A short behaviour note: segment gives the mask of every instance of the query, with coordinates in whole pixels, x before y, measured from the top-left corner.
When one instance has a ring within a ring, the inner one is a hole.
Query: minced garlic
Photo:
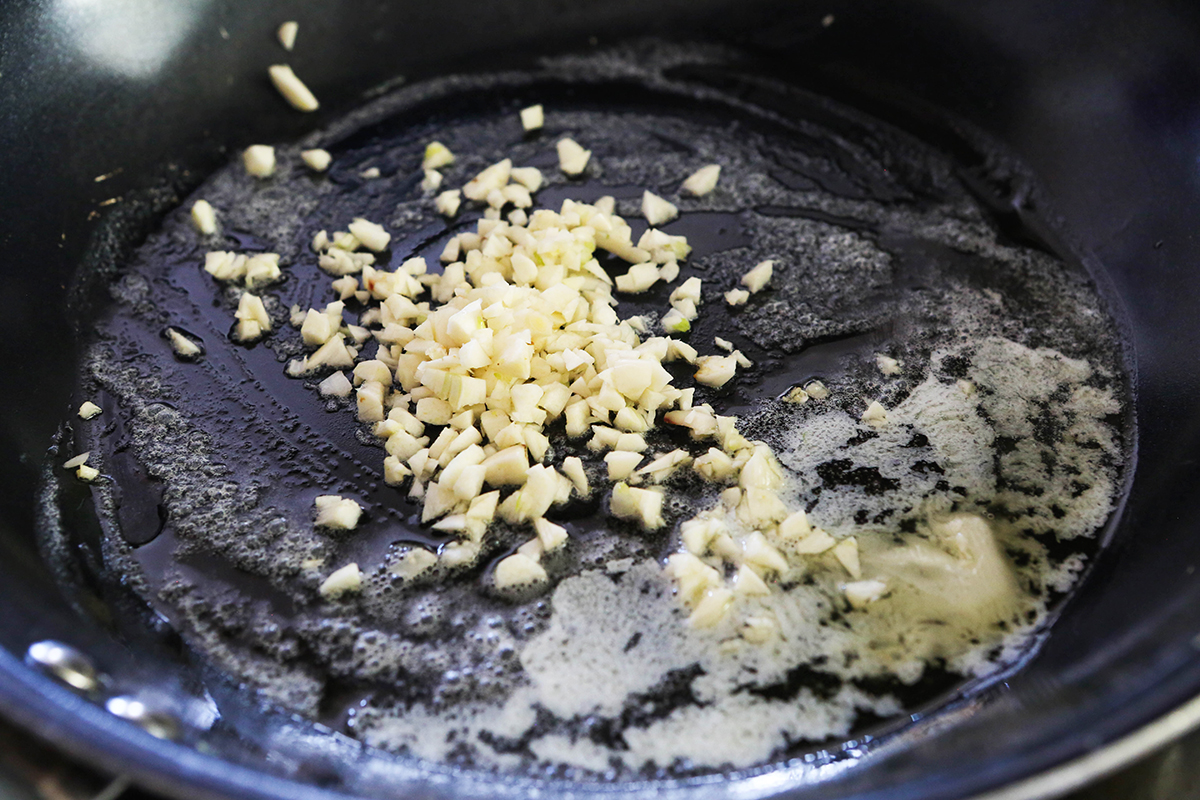
[[[286,21],[280,25],[277,31],[277,37],[282,47],[289,52],[293,50],[298,32],[298,23],[294,21]]]
[[[493,579],[495,587],[502,590],[542,582],[547,579],[547,574],[542,566],[533,558],[523,553],[516,553],[498,562],[495,569]]]
[[[591,151],[585,149],[571,138],[564,138],[558,142],[556,147],[561,170],[568,175],[576,176],[582,173],[586,168],[591,156]]]
[[[250,145],[243,153],[243,162],[247,173],[258,178],[270,177],[275,172],[276,160],[274,148],[268,145]]]
[[[436,170],[454,163],[455,157],[453,153],[444,145],[436,140],[428,144],[425,149],[422,164],[422,170]]]
[[[533,195],[544,184],[540,170],[503,160],[480,171],[461,188],[442,192],[433,201],[439,213],[453,218],[466,202],[484,210],[474,229],[454,234],[441,251],[442,272],[431,272],[423,258],[410,258],[392,271],[379,268],[374,255],[390,248],[392,236],[380,225],[357,217],[342,231],[318,231],[311,244],[337,298],[322,308],[293,308],[290,317],[309,353],[288,363],[287,374],[298,377],[331,370],[318,384],[322,397],[354,397],[355,415],[384,442],[383,480],[422,502],[421,520],[454,538],[436,554],[423,549],[406,550],[389,568],[406,579],[423,575],[437,563],[447,568],[470,566],[485,552],[483,540],[495,519],[532,528],[532,536],[496,565],[490,578],[498,591],[540,585],[549,579],[542,558],[570,544],[568,530],[546,518],[553,509],[592,491],[582,460],[575,455],[554,462],[546,427],[562,418],[567,436],[604,455],[611,515],[652,531],[664,526],[665,481],[682,469],[725,486],[718,503],[682,525],[683,551],[668,558],[668,568],[694,628],[715,627],[747,598],[762,597],[797,560],[831,552],[857,582],[860,577],[854,540],[839,541],[810,524],[802,510],[789,509],[780,496],[783,471],[768,447],[739,434],[736,419],[695,403],[694,388],[678,388],[662,362],[680,359],[695,366],[696,383],[722,387],[752,363],[725,338],[712,340],[726,355],[700,355],[694,346],[671,336],[687,333],[701,312],[703,281],[691,276],[673,288],[660,325],[667,336],[653,335],[646,317],[620,318],[615,293],[643,293],[658,283],[675,283],[692,249],[686,239],[655,227],[679,216],[677,206],[648,191],[641,200],[650,227],[636,240],[609,196],[590,204],[565,200],[558,210],[534,208]],[[253,287],[279,278],[278,255],[212,252],[204,268],[218,280]],[[358,525],[363,508],[353,500],[330,494],[315,499],[317,527],[348,530]],[[251,342],[272,329],[262,298],[247,290],[239,300],[236,336]],[[651,453],[645,434],[658,424],[676,425],[710,447],[696,459],[684,448]],[[425,189],[436,192],[454,156],[443,144],[431,141],[424,153]],[[741,278],[744,288],[725,292],[726,303],[738,305],[770,282],[773,264],[765,260]],[[575,176],[586,170],[591,153],[567,137],[556,144],[561,170]],[[750,612],[739,628],[745,641],[766,642],[778,634],[771,617]],[[327,577],[321,593],[331,597],[359,587],[362,577],[354,564]],[[683,182],[685,192],[701,196],[715,187],[720,167],[710,164]],[[627,270],[613,279],[595,257],[599,249],[627,262]],[[348,325],[342,316],[349,300],[367,305],[358,325]],[[847,588],[851,604],[883,596],[871,586]],[[817,400],[829,393],[815,381],[797,392]]]
[[[63,469],[74,469],[86,463],[90,456],[90,452],[85,452],[75,456],[63,463]]]
[[[876,428],[880,428],[888,425],[888,418],[886,409],[877,401],[871,401],[861,416],[861,421],[870,426]]]
[[[368,249],[375,252],[380,252],[386,249],[390,241],[391,237],[381,225],[357,217],[348,227],[350,232]]]
[[[235,314],[236,323],[235,328],[235,338],[239,341],[246,343],[255,342],[272,329],[271,320],[260,297],[249,292],[245,292],[240,296],[238,308]]]
[[[699,169],[685,180],[682,185],[682,190],[695,196],[703,196],[714,190],[719,179],[721,167],[716,164],[710,164]]]
[[[758,264],[741,278],[741,283],[748,289],[751,294],[757,293],[768,284],[772,277],[774,262],[769,259]]]
[[[348,530],[355,528],[360,520],[362,508],[355,500],[337,495],[323,495],[317,497],[314,502],[316,510],[315,526],[333,529]]]
[[[519,114],[522,126],[525,131],[529,132],[541,129],[544,124],[544,111],[542,105],[538,104],[522,109]]]
[[[64,469],[75,470],[77,478],[84,482],[90,483],[96,480],[100,474],[98,469],[90,466],[86,463],[90,456],[90,452],[85,452],[70,459],[63,464]]]
[[[327,170],[331,163],[332,157],[330,153],[323,149],[309,149],[301,152],[301,158],[308,167],[314,171],[319,172],[323,172]]]
[[[443,177],[441,173],[435,170],[424,170],[424,177],[420,185],[422,190],[427,192],[431,192],[435,191],[441,187],[443,181]]]
[[[202,348],[186,336],[174,328],[166,328],[166,335],[170,345],[177,356],[182,359],[192,359],[202,354]]]
[[[875,354],[875,360],[877,368],[882,374],[889,376],[895,376],[901,374],[902,370],[902,363],[896,359],[883,354]]]
[[[319,594],[328,599],[335,599],[346,594],[360,592],[362,584],[362,574],[357,563],[352,562],[331,573],[322,583],[319,588]]]
[[[728,305],[733,306],[738,306],[743,305],[749,300],[750,292],[740,289],[735,288],[724,293],[724,297]]]
[[[292,107],[305,112],[311,112],[319,109],[319,103],[317,99],[309,89],[295,74],[291,67],[287,65],[271,65],[268,71],[270,79],[278,91]]]
[[[678,217],[678,207],[661,197],[648,191],[644,191],[641,206],[643,215],[651,226],[657,227]]]
[[[822,401],[826,399],[830,396],[830,391],[821,381],[811,381],[803,387],[807,395],[814,400],[818,401]]]
[[[201,199],[195,202],[191,209],[191,217],[194,225],[199,232],[205,235],[213,235],[216,231],[216,212],[208,201]]]
[[[887,583],[877,580],[866,580],[846,583],[842,585],[842,589],[848,602],[853,608],[860,609],[880,599],[887,592]]]
[[[318,389],[322,396],[330,396],[346,398],[353,392],[353,387],[350,381],[346,378],[345,373],[338,371],[332,374],[320,382]]]
[[[458,212],[461,202],[461,190],[448,190],[438,195],[436,199],[435,204],[437,211],[443,215],[449,217],[454,217]]]

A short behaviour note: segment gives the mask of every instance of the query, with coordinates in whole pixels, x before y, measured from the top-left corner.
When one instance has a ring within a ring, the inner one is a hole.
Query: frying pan
[[[261,798],[390,797],[574,797],[614,793],[660,797],[933,798],[1054,796],[1200,724],[1200,588],[1193,573],[1200,556],[1200,465],[1200,313],[1200,242],[1192,231],[1200,204],[1200,9],[1186,3],[1034,2],[783,3],[713,0],[589,3],[564,0],[416,3],[220,3],[213,0],[50,0],[5,6],[0,15],[0,181],[4,191],[0,340],[7,379],[0,397],[0,712],[64,750],[172,796]],[[1032,169],[1042,188],[1030,194],[1000,180],[988,184],[999,220],[1037,213],[1083,258],[1123,326],[1133,373],[1137,438],[1131,484],[1090,573],[1061,613],[1035,658],[987,692],[935,711],[887,742],[851,741],[822,758],[716,778],[615,786],[507,779],[387,757],[254,702],[190,656],[160,623],[123,624],[121,578],[96,569],[86,537],[79,545],[77,575],[54,574],[37,549],[35,499],[47,447],[67,412],[81,331],[76,327],[114,270],[162,213],[236,149],[255,141],[287,141],[353,107],[385,82],[496,66],[633,35],[729,41],[756,54],[776,76],[867,110],[986,170],[971,130],[998,138]],[[280,104],[263,77],[273,30],[284,19],[298,19],[311,39],[291,60],[325,102],[319,115],[302,117]],[[66,642],[83,662],[67,662],[27,657],[31,643]],[[83,577],[90,590],[64,594],[60,585]]]

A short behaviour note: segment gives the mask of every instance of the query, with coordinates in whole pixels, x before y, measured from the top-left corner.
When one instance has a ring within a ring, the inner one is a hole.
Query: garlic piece
[[[545,571],[537,561],[522,553],[516,553],[501,560],[496,566],[493,576],[493,583],[496,589],[501,590],[543,582],[548,577]]]
[[[311,112],[319,109],[319,103],[314,95],[308,88],[295,74],[291,67],[285,64],[271,65],[268,71],[271,80],[277,90],[292,107],[305,112]]]
[[[633,472],[642,460],[642,454],[635,452],[615,450],[606,454],[605,459],[607,466],[608,477],[610,481],[622,481],[627,479]]]
[[[756,572],[748,564],[744,564],[739,567],[734,579],[734,593],[743,596],[766,596],[770,594],[770,590],[768,586]]]
[[[838,542],[833,549],[833,553],[836,558],[851,576],[856,579],[861,578],[861,568],[857,541],[853,536]]]
[[[809,534],[803,536],[788,546],[789,551],[804,555],[814,555],[826,552],[836,546],[837,540],[825,531],[819,528],[813,528]]]
[[[812,381],[804,386],[804,390],[809,397],[816,401],[822,401],[826,399],[830,396],[830,391],[821,381]]]
[[[86,463],[90,455],[90,451],[76,455],[62,464],[64,469],[74,469]]]
[[[788,540],[799,541],[812,534],[813,530],[807,518],[806,512],[802,509],[789,515],[779,524],[778,533],[781,538]]]
[[[646,190],[643,194],[641,208],[643,215],[651,227],[657,227],[678,217],[678,207],[661,197]]]
[[[327,170],[331,163],[332,157],[330,153],[323,149],[309,149],[301,152],[301,159],[312,170],[318,172],[323,172]]]
[[[591,151],[585,149],[571,138],[564,138],[558,142],[556,146],[561,170],[568,175],[577,176],[585,170],[591,156]]]
[[[258,340],[267,332],[271,330],[271,320],[260,297],[249,292],[244,292],[239,299],[239,304],[235,316],[237,323],[235,329],[235,338],[244,343],[248,343]]]
[[[690,321],[677,309],[673,308],[662,318],[661,323],[665,331],[678,334],[687,333],[691,328]]]
[[[101,407],[90,401],[85,401],[80,407],[78,411],[78,416],[85,420],[89,420],[102,413]]]
[[[432,568],[438,561],[437,556],[431,552],[422,548],[415,547],[401,554],[389,568],[389,572],[407,580],[415,578]]]
[[[544,552],[551,552],[564,545],[569,537],[566,529],[543,518],[540,517],[534,520],[534,527]]]
[[[894,376],[902,373],[901,362],[896,359],[883,354],[876,354],[875,357],[876,366],[881,373],[887,376]]]
[[[441,173],[435,170],[424,170],[424,176],[420,186],[423,191],[431,192],[439,189],[443,181],[443,177]]]
[[[438,195],[435,201],[436,210],[441,214],[448,217],[454,217],[458,212],[461,202],[461,190],[447,190]]]
[[[865,580],[843,584],[842,589],[849,604],[856,609],[860,609],[880,599],[887,590],[887,583],[877,580]]]
[[[246,172],[257,178],[267,178],[275,172],[276,160],[274,148],[268,145],[251,145],[243,151],[243,162]]]
[[[225,251],[211,251],[206,254],[204,270],[217,280],[234,282],[242,280],[245,276],[247,256]]]
[[[610,503],[610,512],[617,518],[638,521],[646,530],[654,530],[662,526],[664,522],[662,515],[663,493],[655,489],[641,489],[630,486],[622,481],[614,485]]]
[[[723,588],[710,589],[689,617],[688,622],[691,626],[698,628],[707,628],[715,626],[724,619],[734,599],[733,591]]]
[[[522,109],[519,113],[520,119],[523,129],[527,132],[535,131],[542,128],[544,124],[544,112],[542,104],[538,104]]]
[[[453,153],[444,145],[436,140],[428,144],[425,149],[422,164],[422,170],[436,170],[454,163],[455,157]]]
[[[375,252],[381,252],[387,248],[391,238],[390,234],[380,225],[361,218],[355,218],[349,226],[349,231],[368,249]]]
[[[722,451],[711,447],[705,454],[697,458],[693,465],[695,470],[702,476],[710,481],[724,481],[733,475],[734,467],[732,458]]]
[[[349,397],[353,390],[352,384],[343,372],[338,371],[333,373],[319,383],[318,388],[320,395],[326,397],[339,397],[344,398]]]
[[[888,417],[886,409],[877,401],[871,401],[861,416],[861,421],[869,426],[876,428],[882,428],[888,424]]]
[[[581,495],[586,496],[590,490],[589,483],[581,461],[577,456],[571,456],[564,459],[562,466],[562,472],[573,484],[577,492]]]
[[[717,356],[706,356],[698,359],[699,367],[694,376],[697,381],[706,385],[719,388],[725,384],[734,377],[737,366],[737,360],[731,355],[723,357]]]
[[[362,574],[356,562],[351,562],[330,574],[320,585],[319,590],[320,595],[327,599],[335,599],[347,593],[355,593],[361,590],[362,582]]]
[[[774,261],[769,260],[761,262],[748,272],[741,277],[741,282],[749,291],[752,294],[756,293],[766,286],[772,278]]]
[[[640,293],[645,291],[659,280],[659,268],[652,263],[644,263],[631,266],[625,274],[617,276],[614,281],[617,290],[626,293]]]
[[[711,192],[716,186],[719,179],[721,167],[716,164],[710,164],[699,169],[685,180],[682,185],[682,191],[686,192],[695,196],[702,196]]]
[[[283,48],[289,52],[293,50],[299,27],[297,22],[293,21],[286,21],[280,25],[277,31],[277,37]]]
[[[208,201],[201,199],[195,202],[191,209],[191,217],[194,225],[198,232],[205,235],[213,235],[216,231],[216,214],[214,209]]]
[[[279,254],[273,253],[259,253],[247,258],[244,265],[245,272],[244,281],[247,288],[252,289],[273,283],[281,277],[281,271],[279,265]]]
[[[314,504],[317,512],[315,526],[339,530],[351,530],[357,526],[361,516],[362,508],[355,500],[335,495],[323,495],[315,498]]]
[[[166,328],[166,335],[173,350],[178,357],[185,360],[192,359],[200,355],[203,351],[201,347],[195,343],[188,337],[179,332],[174,328]]]
[[[527,189],[530,192],[536,192],[542,186],[543,178],[541,171],[535,167],[520,167],[518,168],[512,168],[510,175],[511,180]]]
[[[785,402],[796,404],[801,404],[805,403],[810,399],[808,394],[801,386],[794,386],[786,392],[782,399]]]
[[[724,293],[724,297],[728,305],[733,306],[737,306],[744,305],[750,296],[750,292],[740,289],[735,288]]]
[[[76,477],[80,480],[86,483],[90,483],[96,480],[100,474],[99,470],[86,464],[82,464],[76,470]]]

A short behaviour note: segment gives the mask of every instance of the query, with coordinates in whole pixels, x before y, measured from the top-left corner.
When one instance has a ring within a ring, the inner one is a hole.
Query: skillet
[[[5,12],[3,27],[7,275],[4,345],[13,381],[4,398],[4,531],[2,703],[7,715],[66,749],[180,796],[320,796],[327,791],[366,795],[525,796],[530,786],[376,758],[353,745],[311,733],[285,715],[264,713],[197,668],[161,629],[112,629],[111,591],[65,597],[37,554],[33,498],[45,449],[67,404],[77,332],[70,329],[111,269],[173,200],[226,158],[223,148],[295,137],[314,123],[278,108],[261,78],[262,48],[278,20],[296,16],[307,29],[329,32],[304,65],[333,116],[360,103],[362,92],[402,72],[411,78],[491,64],[516,47],[564,49],[633,32],[730,39],[774,59],[778,75],[876,112],[969,161],[972,138],[933,110],[943,108],[1000,138],[1031,166],[1046,192],[1032,197],[1042,218],[1054,218],[1119,308],[1136,369],[1137,461],[1129,496],[1089,577],[1065,609],[1037,657],[985,702],[961,704],[925,722],[920,734],[844,768],[816,774],[800,765],[727,780],[632,788],[645,794],[965,797],[1008,786],[1012,797],[1066,788],[1081,769],[1053,771],[1123,739],[1123,753],[1190,726],[1199,672],[1192,641],[1196,628],[1191,525],[1196,430],[1192,344],[1200,331],[1189,301],[1195,284],[1189,224],[1195,204],[1190,135],[1196,107],[1195,20],[1182,6],[1072,5],[956,8],[934,4],[793,7],[704,5],[610,6],[598,17],[577,6],[393,8],[355,14],[331,3],[310,17],[272,3],[232,12],[196,2],[156,18],[160,5],[128,3],[89,19],[73,4],[44,4]],[[86,699],[22,663],[31,642],[69,641],[107,678]],[[101,708],[110,699],[131,694],[160,701],[161,718],[117,704],[144,724],[203,728],[209,692],[228,724],[178,744],[159,740]],[[82,51],[71,44],[83,25],[102,22],[133,33],[128,52]],[[996,205],[1019,217],[1011,186],[993,185]],[[549,784],[542,793],[566,795],[581,788]],[[1110,758],[1086,768],[1111,768]]]

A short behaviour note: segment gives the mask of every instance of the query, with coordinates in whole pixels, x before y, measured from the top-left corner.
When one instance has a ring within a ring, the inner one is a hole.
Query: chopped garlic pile
[[[359,219],[347,234],[317,237],[322,267],[340,276],[334,289],[379,305],[363,317],[378,345],[374,359],[356,361],[359,343],[341,319],[342,301],[294,315],[313,353],[290,368],[294,375],[327,366],[353,367],[358,417],[386,441],[385,476],[389,483],[410,482],[409,494],[424,499],[423,520],[459,535],[463,543],[452,551],[456,564],[474,560],[492,518],[532,525],[538,535],[498,567],[493,580],[501,587],[545,579],[544,570],[534,568],[544,551],[563,545],[567,531],[543,518],[550,508],[590,489],[579,458],[567,458],[561,471],[545,465],[550,446],[544,427],[562,417],[570,437],[589,437],[592,449],[624,452],[629,466],[621,478],[633,478],[647,444],[641,435],[671,411],[691,412],[691,391],[676,388],[662,361],[696,355],[661,336],[642,340],[632,324],[618,319],[612,281],[593,256],[598,247],[629,258],[658,280],[662,270],[678,275],[677,257],[687,256],[687,243],[652,230],[634,244],[628,224],[605,207],[565,201],[560,211],[536,210],[525,225],[484,219],[473,232],[457,235],[446,248],[444,273],[430,274],[423,259],[411,259],[393,273],[376,269],[360,246],[386,247],[387,233]],[[661,525],[662,490],[620,485],[614,495],[613,512],[652,528]],[[501,208],[518,171],[503,163],[483,171],[463,191]],[[663,477],[681,458],[652,458],[636,479]],[[683,299],[698,300],[699,281],[688,284]],[[516,488],[501,501],[500,489]],[[514,204],[529,205],[525,193]]]
[[[666,336],[650,335],[644,318],[620,319],[615,293],[642,293],[660,281],[675,282],[691,249],[686,240],[653,227],[678,217],[676,205],[647,191],[641,207],[651,226],[636,242],[610,196],[590,204],[566,200],[558,211],[531,208],[543,175],[505,159],[483,170],[459,189],[444,191],[433,201],[440,214],[455,216],[464,201],[486,206],[476,229],[453,236],[442,253],[443,272],[433,273],[423,258],[411,258],[393,272],[377,268],[375,254],[388,250],[392,237],[381,225],[361,218],[334,234],[318,231],[311,245],[338,298],[321,308],[292,309],[291,320],[310,352],[287,366],[292,377],[334,370],[319,383],[322,396],[354,396],[357,415],[385,443],[384,478],[423,502],[422,521],[457,538],[436,555],[417,547],[403,554],[390,570],[410,579],[440,563],[447,568],[475,563],[494,519],[531,527],[532,538],[496,565],[490,580],[500,590],[545,582],[542,556],[567,544],[569,532],[545,518],[552,508],[591,491],[581,459],[571,455],[554,468],[546,426],[562,418],[567,436],[604,455],[611,492],[610,513],[652,531],[664,525],[664,480],[680,469],[691,469],[707,480],[728,485],[718,506],[683,524],[683,551],[668,558],[668,569],[695,626],[712,626],[726,616],[738,597],[762,595],[801,558],[831,550],[857,582],[857,547],[810,526],[803,511],[790,511],[778,493],[784,475],[769,446],[742,437],[733,418],[692,402],[694,389],[677,387],[662,362],[680,360],[696,365],[696,382],[721,387],[751,362],[727,340],[714,340],[727,355],[704,355],[670,335],[687,332],[702,303],[702,279],[691,276],[673,289],[661,324]],[[254,289],[278,279],[278,255],[212,252],[204,266],[216,279],[246,285],[238,306],[236,338],[250,342],[270,331],[271,321]],[[712,445],[699,458],[682,449],[652,454],[643,434],[662,423],[687,429],[694,440]],[[317,526],[353,529],[362,510],[352,499],[317,497]],[[436,190],[455,156],[442,143],[431,142],[421,163],[427,190]],[[726,301],[743,303],[771,280],[773,264],[766,260],[748,272]],[[557,143],[561,169],[572,175],[582,172],[592,154],[568,138]],[[773,630],[773,620],[747,613],[742,635],[751,641],[766,641]],[[697,196],[712,190],[720,170],[713,165],[689,179],[686,189]],[[599,249],[630,263],[627,271],[611,279],[595,257]],[[865,583],[845,589],[859,604],[883,594]],[[321,592],[333,598],[358,584],[331,577]],[[346,301],[367,305],[357,326],[343,320]]]

